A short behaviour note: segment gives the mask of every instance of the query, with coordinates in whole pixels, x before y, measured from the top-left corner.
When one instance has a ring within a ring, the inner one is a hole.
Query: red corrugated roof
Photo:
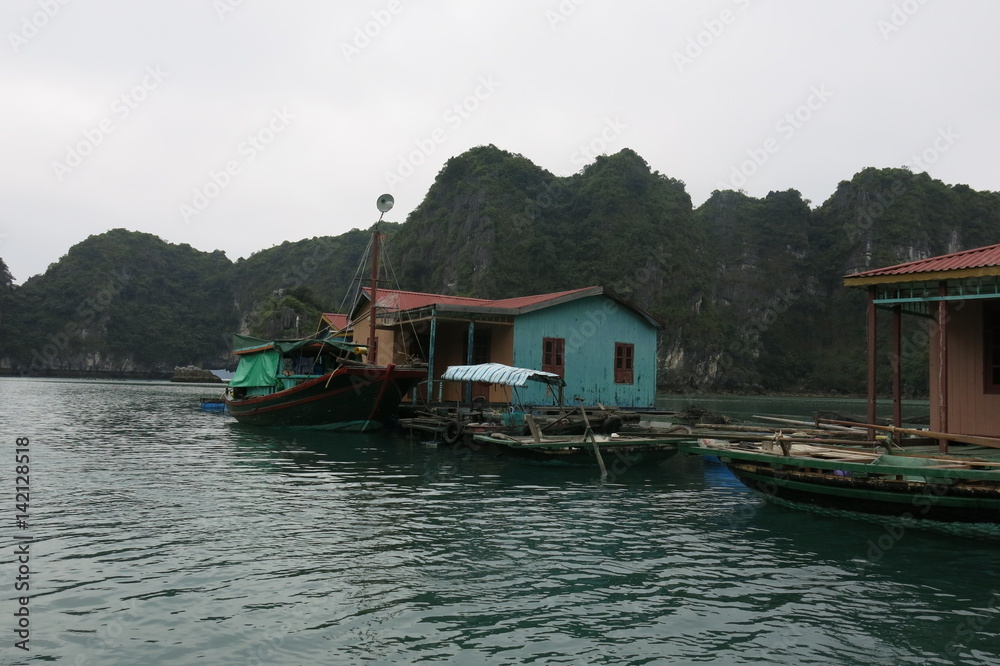
[[[594,287],[588,287],[579,289],[553,293],[511,298],[493,301],[490,304],[491,307],[518,309],[531,306],[538,305],[570,295],[594,289]]]
[[[908,275],[920,273],[933,273],[945,271],[968,269],[1000,267],[1000,244],[993,245],[905,263],[893,266],[871,270],[846,276],[849,279],[899,275]]]
[[[378,291],[378,307],[391,311],[403,311],[441,304],[476,306],[488,306],[492,304],[491,300],[398,290],[380,289]],[[370,288],[364,286],[363,291],[370,300]]]
[[[338,330],[343,329],[349,324],[349,315],[336,313],[323,313],[322,316],[323,320],[330,324]]]
[[[397,290],[378,289],[378,306],[385,311],[405,311],[437,306],[444,310],[453,310],[457,308],[469,308],[471,312],[476,312],[479,308],[508,313],[512,315],[522,314],[550,303],[554,305],[558,303],[592,295],[603,295],[614,300],[644,318],[657,328],[665,328],[665,323],[618,296],[597,285],[583,288],[551,293],[495,300],[482,299]],[[363,290],[365,297],[370,298],[370,288],[364,286]]]
[[[391,311],[404,311],[437,305],[487,307],[513,311],[559,299],[563,297],[594,289],[594,286],[585,288],[552,293],[495,300],[482,299],[396,290],[378,289],[378,307]],[[364,287],[364,294],[370,298],[370,288]]]

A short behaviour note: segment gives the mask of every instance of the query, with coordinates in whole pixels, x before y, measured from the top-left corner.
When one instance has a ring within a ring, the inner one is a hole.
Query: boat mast
[[[377,289],[378,259],[378,240],[379,236],[378,227],[378,223],[376,223],[373,234],[372,250],[371,293],[371,302],[368,345],[369,353],[369,362],[375,363],[374,357],[376,353],[375,345],[376,343],[376,311]]]
[[[379,244],[379,233],[378,226],[386,212],[391,209],[394,204],[394,198],[389,194],[382,194],[377,201],[377,207],[380,212],[380,216],[374,227],[372,245],[371,294],[371,303],[368,347],[369,351],[368,358],[369,363],[377,364],[376,314]]]

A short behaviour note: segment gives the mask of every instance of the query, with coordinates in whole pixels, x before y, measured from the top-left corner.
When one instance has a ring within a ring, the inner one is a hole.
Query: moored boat
[[[1000,523],[1000,453],[978,447],[966,452],[955,446],[950,454],[920,454],[904,450],[891,453],[870,450],[784,442],[777,451],[771,442],[739,442],[716,440],[701,440],[680,445],[683,452],[716,456],[740,481],[766,499],[782,500],[801,507],[826,508],[922,520],[975,523]]]
[[[868,291],[868,404],[863,423],[817,419],[817,425],[834,425],[867,432],[866,443],[841,441],[835,449],[813,436],[732,434],[712,437],[728,440],[685,445],[684,450],[705,455],[715,454],[745,484],[762,495],[799,506],[825,507],[869,514],[892,515],[918,520],[964,523],[1000,523],[1000,244],[865,271],[846,276],[843,284]],[[920,333],[928,339],[930,411],[929,430],[902,428],[904,314],[921,318]],[[877,423],[877,365],[883,355],[891,360],[893,425]],[[891,354],[880,354],[877,346],[880,310],[891,314]]]
[[[473,444],[498,455],[508,455],[534,461],[591,466],[596,463],[600,470],[602,479],[607,478],[609,466],[604,456],[612,455],[611,472],[616,473],[640,463],[659,462],[677,453],[679,441],[688,436],[677,433],[663,433],[659,435],[618,434],[598,435],[591,429],[586,410],[581,408],[580,413],[585,425],[583,436],[543,436],[532,415],[526,415],[525,419],[531,436],[514,437],[500,433],[473,436]]]
[[[609,466],[614,473],[616,466],[658,463],[678,453],[678,439],[674,437],[665,437],[613,434],[609,435],[575,436],[517,437],[496,433],[475,435],[472,441],[493,454],[513,457],[537,462],[554,463],[578,466],[599,466],[605,471]]]
[[[359,359],[368,350],[333,339],[307,339],[283,341],[268,341],[236,336],[235,353],[240,359],[240,363],[226,393],[226,405],[230,413],[241,423],[260,426],[312,427],[364,431],[380,429],[394,414],[402,399],[427,374],[423,368],[373,365]]]
[[[365,431],[379,429],[393,417],[401,401],[426,375],[426,367],[402,366],[390,362],[378,364],[377,314],[375,310],[378,276],[379,231],[377,222],[373,229],[371,267],[372,308],[368,314],[368,345],[358,344],[354,339],[358,332],[353,324],[349,327],[351,340],[338,331],[315,337],[290,340],[269,340],[239,335],[234,336],[234,353],[239,359],[239,364],[226,392],[225,401],[229,413],[242,423],[258,426],[281,427],[303,427]],[[383,216],[394,205],[391,195],[382,195],[376,203]]]
[[[564,407],[562,397],[566,382],[559,374],[526,368],[520,368],[498,363],[448,366],[440,380],[460,383],[467,382],[482,386],[498,386],[507,388],[510,392],[508,401],[504,404],[488,404],[479,397],[470,404],[429,406],[400,421],[403,431],[429,434],[447,444],[453,444],[463,439],[470,440],[473,436],[497,433],[511,436],[528,435],[529,431],[525,418],[532,415],[540,431],[546,435],[583,435],[588,424],[596,431],[606,434],[619,431],[626,419],[631,419],[637,415],[601,405],[585,409]],[[545,407],[523,404],[517,390],[526,386],[530,382],[546,385],[556,397],[557,405]],[[587,411],[587,421],[582,416],[582,411]]]

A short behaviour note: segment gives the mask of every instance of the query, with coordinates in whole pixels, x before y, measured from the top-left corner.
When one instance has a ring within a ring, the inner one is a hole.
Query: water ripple
[[[991,543],[913,530],[875,559],[868,544],[885,534],[885,525],[796,512],[760,502],[719,466],[680,456],[654,467],[629,469],[612,483],[601,483],[594,470],[551,469],[432,447],[386,435],[309,434],[249,429],[196,407],[202,387],[147,383],[0,379],[3,431],[32,438],[32,479],[33,655],[41,659],[107,664],[164,663],[239,664],[361,663],[552,664],[754,663],[807,664],[997,663],[1000,623],[1000,572]],[[8,581],[14,568],[10,540],[0,555]]]

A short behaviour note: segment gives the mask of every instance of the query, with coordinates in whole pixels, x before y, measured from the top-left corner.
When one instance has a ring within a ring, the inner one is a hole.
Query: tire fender
[[[445,427],[442,434],[443,441],[448,444],[454,444],[460,438],[463,429],[462,424],[457,421],[449,421]]]

